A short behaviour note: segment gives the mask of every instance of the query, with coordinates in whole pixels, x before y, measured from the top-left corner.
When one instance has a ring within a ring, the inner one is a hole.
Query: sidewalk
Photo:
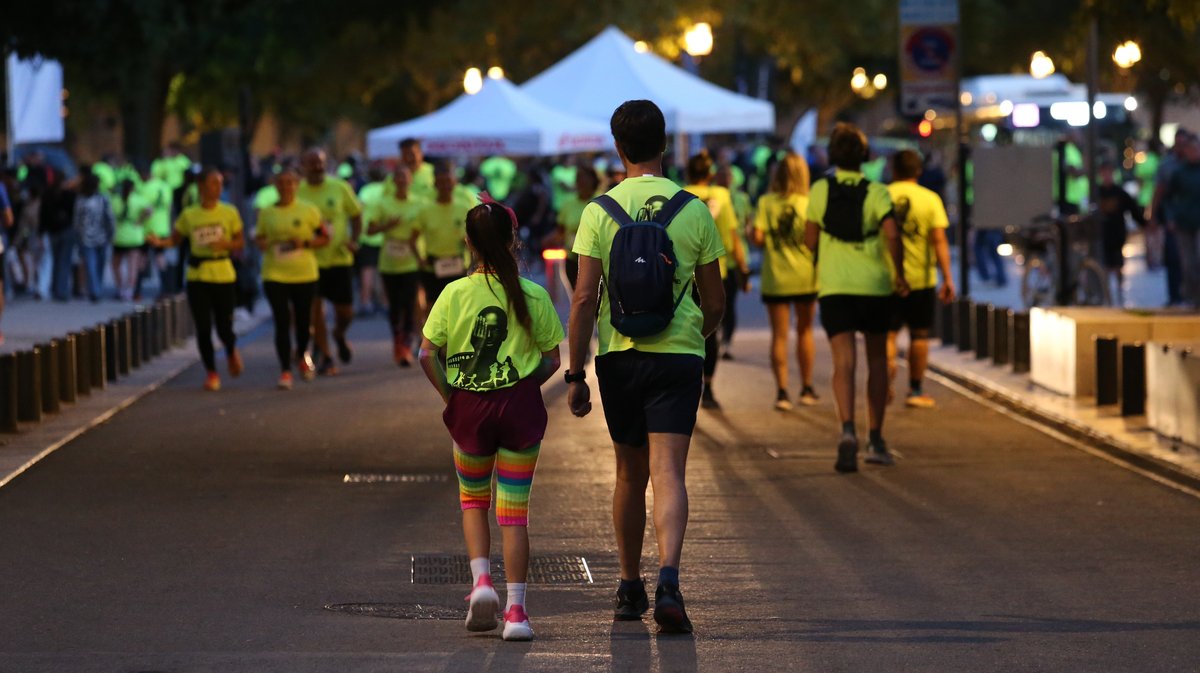
[[[125,302],[109,299],[96,303],[85,300],[74,300],[67,302],[48,300],[37,301],[21,297],[7,304],[0,319],[0,332],[4,333],[5,341],[0,347],[0,354],[24,350],[38,343],[63,336],[70,332],[97,325],[130,312],[141,306],[151,306],[155,300],[148,300],[138,303]]]

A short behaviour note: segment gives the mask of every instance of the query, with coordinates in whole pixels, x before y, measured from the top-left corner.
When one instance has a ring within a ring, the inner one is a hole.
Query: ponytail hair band
[[[479,196],[481,203],[489,208],[489,210],[493,207],[498,207],[502,209],[507,213],[510,220],[513,231],[516,232],[519,228],[517,217],[513,209],[493,199],[487,191],[482,191]]]

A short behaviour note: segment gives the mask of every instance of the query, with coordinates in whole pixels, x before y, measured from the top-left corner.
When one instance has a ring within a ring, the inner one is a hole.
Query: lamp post
[[[1132,39],[1117,46],[1112,55],[1113,62],[1123,70],[1128,70],[1141,60],[1142,56],[1140,45]]]
[[[684,52],[682,56],[683,65],[688,72],[698,77],[700,59],[711,54],[714,42],[711,24],[704,22],[697,22],[684,34]],[[687,157],[676,157],[682,166],[687,158],[699,152],[702,146],[702,134],[688,134],[687,151]],[[677,128],[676,133],[677,137],[676,148],[684,148],[683,137],[683,132]]]
[[[1042,79],[1054,73],[1056,69],[1053,61],[1044,51],[1035,51],[1031,57],[1029,71],[1032,76],[1037,79]]]
[[[477,93],[483,88],[483,78],[482,73],[478,67],[471,67],[466,70],[463,80],[463,87],[465,92],[471,96]]]

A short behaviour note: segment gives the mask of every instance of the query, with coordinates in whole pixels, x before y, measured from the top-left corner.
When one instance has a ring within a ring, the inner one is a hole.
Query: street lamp
[[[1042,79],[1049,76],[1055,72],[1055,66],[1051,58],[1045,52],[1037,51],[1032,54],[1029,70],[1032,76],[1037,79]]]
[[[712,53],[713,45],[713,36],[711,25],[706,22],[698,22],[692,26],[692,28],[685,33],[684,39],[686,52],[694,58],[706,56]]]
[[[634,43],[634,48],[636,52],[640,53],[644,53],[649,52],[650,48],[647,42],[639,40]]]
[[[488,69],[487,74],[487,78],[495,80],[504,79],[505,73],[502,67],[498,66],[493,66]]]
[[[465,73],[463,81],[463,86],[466,93],[472,95],[477,93],[483,88],[483,81],[482,74],[479,68],[475,67],[470,67]]]
[[[1112,55],[1113,62],[1120,68],[1127,70],[1141,60],[1142,55],[1140,47],[1137,42],[1130,40],[1117,46]]]
[[[872,81],[874,88],[881,91],[887,88],[888,83],[888,79],[885,74],[881,73],[875,75]]]

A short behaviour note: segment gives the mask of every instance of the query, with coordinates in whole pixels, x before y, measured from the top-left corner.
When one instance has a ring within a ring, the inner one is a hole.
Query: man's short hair
[[[610,123],[610,128],[616,144],[629,162],[634,164],[646,162],[661,157],[665,151],[666,145],[665,118],[657,105],[650,100],[630,100],[620,105],[613,113]]]
[[[919,177],[923,171],[923,162],[919,153],[910,149],[897,151],[892,157],[892,175],[894,180],[910,180]]]
[[[830,163],[843,170],[858,171],[867,157],[868,145],[865,134],[853,124],[846,122],[838,122],[832,132],[829,141],[828,155]]]
[[[447,159],[443,159],[435,162],[434,165],[434,173],[435,177],[439,175],[455,175],[456,166],[453,162]]]
[[[399,147],[401,151],[408,149],[414,146],[420,146],[421,144],[420,140],[416,138],[412,137],[408,137],[403,139],[399,143]]]

